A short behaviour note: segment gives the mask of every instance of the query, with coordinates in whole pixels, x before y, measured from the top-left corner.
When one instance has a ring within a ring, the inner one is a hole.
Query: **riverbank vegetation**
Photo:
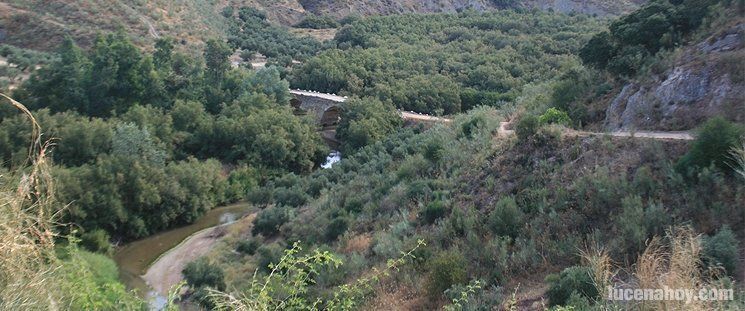
[[[308,173],[320,164],[327,152],[311,121],[294,116],[289,105],[288,83],[280,79],[277,69],[267,69],[257,72],[231,68],[228,57],[231,52],[225,43],[213,41],[208,42],[203,59],[196,59],[173,51],[173,42],[168,39],[159,40],[152,54],[141,52],[121,33],[100,36],[90,51],[83,51],[69,39],[60,48],[58,59],[38,71],[15,94],[30,107],[45,130],[44,134],[58,145],[50,154],[56,165],[52,170],[60,185],[58,198],[70,203],[63,220],[77,225],[86,233],[103,230],[116,241],[140,238],[177,225],[191,223],[214,206],[242,199],[247,189],[262,183],[270,176],[287,172]],[[4,111],[0,128],[0,142],[4,166],[13,169],[24,163],[27,141],[31,130],[23,116]]]

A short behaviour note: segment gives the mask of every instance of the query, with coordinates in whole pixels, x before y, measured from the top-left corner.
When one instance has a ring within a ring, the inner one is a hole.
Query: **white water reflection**
[[[332,151],[327,157],[325,163],[321,166],[323,169],[327,169],[332,167],[333,165],[341,160],[341,156],[342,156],[341,152],[337,151]]]

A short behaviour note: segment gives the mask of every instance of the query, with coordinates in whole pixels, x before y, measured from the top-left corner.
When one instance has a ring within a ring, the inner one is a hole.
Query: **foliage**
[[[598,295],[598,290],[595,285],[592,276],[592,272],[588,267],[578,266],[575,266],[564,269],[559,275],[550,275],[546,280],[550,285],[547,295],[550,306],[560,305],[564,305],[573,293],[579,294],[589,299],[595,299]]]
[[[454,285],[467,283],[466,261],[462,254],[457,252],[452,251],[450,252],[444,252],[435,257],[429,265],[428,290],[429,295],[434,298],[438,298],[442,296],[445,291]]]
[[[647,59],[663,49],[670,49],[683,42],[687,35],[698,28],[702,23],[713,5],[720,1],[714,0],[686,0],[682,1],[656,0],[648,3],[638,10],[611,23],[608,32],[602,32],[596,35],[580,50],[579,55],[586,64],[602,69],[606,69],[615,74],[626,76],[634,76],[639,70]]]
[[[552,107],[547,110],[544,114],[539,117],[539,124],[558,124],[566,126],[569,126],[572,122],[569,116],[566,112],[560,110]]]
[[[731,171],[734,165],[730,152],[739,145],[744,130],[738,125],[730,122],[720,117],[716,117],[709,120],[700,127],[695,141],[691,147],[688,153],[679,160],[676,167],[682,172],[691,169],[701,169],[713,165],[723,171]]]
[[[729,276],[734,276],[739,258],[739,242],[733,232],[728,226],[724,226],[717,231],[714,235],[705,239],[703,243],[703,255],[707,258],[711,260],[713,264],[721,265],[721,266]]]
[[[81,235],[80,245],[86,249],[92,252],[100,253],[105,254],[110,254],[114,251],[110,243],[110,238],[107,232],[101,229],[97,229],[90,232],[87,232]]]
[[[343,143],[344,150],[350,152],[381,140],[401,126],[402,122],[398,113],[391,104],[382,102],[373,98],[366,98],[364,99],[353,99],[346,102],[342,108],[341,121],[337,128],[337,136]]]
[[[379,282],[381,278],[389,276],[391,272],[398,271],[409,259],[413,257],[412,253],[425,244],[420,240],[416,247],[410,251],[403,253],[400,258],[389,260],[384,270],[376,270],[372,276],[358,279],[354,283],[341,286],[335,290],[332,296],[327,299],[313,299],[308,297],[310,286],[324,269],[338,269],[343,262],[330,252],[317,250],[304,254],[299,242],[295,242],[284,254],[278,262],[270,265],[270,271],[266,276],[260,277],[255,273],[252,279],[249,288],[238,296],[216,291],[212,291],[211,299],[216,302],[216,310],[258,310],[281,309],[304,310],[348,310],[358,306],[365,294],[372,289],[373,284]]]
[[[195,289],[203,287],[208,287],[220,290],[225,290],[224,274],[223,270],[209,262],[209,260],[203,257],[195,261],[188,263],[184,268],[182,273],[188,285]]]
[[[497,107],[514,100],[526,83],[550,80],[561,72],[561,68],[584,43],[588,33],[598,30],[600,26],[597,20],[581,15],[572,16],[535,11],[523,12],[505,10],[491,13],[477,13],[468,11],[458,14],[401,15],[374,17],[357,20],[341,28],[335,38],[336,48],[327,49],[304,62],[301,68],[292,72],[291,84],[296,88],[376,98],[391,102],[399,109],[434,114],[453,114],[482,105]]]
[[[532,137],[537,133],[540,123],[539,118],[534,115],[524,115],[517,123],[515,132],[518,138],[522,141],[524,141]]]
[[[488,219],[489,228],[497,235],[515,238],[517,236],[522,225],[522,214],[514,198],[510,197],[500,198],[495,207],[491,212]]]
[[[250,255],[254,255],[259,247],[260,246],[260,242],[258,240],[254,239],[249,239],[247,240],[243,240],[239,241],[235,251],[237,251],[243,254]]]
[[[272,24],[266,20],[266,14],[254,8],[247,7],[243,7],[238,10],[238,19],[234,20],[229,26],[229,42],[233,47],[251,51],[256,51],[270,58],[276,58],[287,56],[297,59],[303,59],[316,53],[321,47],[321,43],[309,37],[302,37],[292,34],[282,27]]]
[[[447,210],[446,203],[440,200],[435,200],[428,203],[421,212],[420,217],[425,224],[433,224],[439,219],[445,216]]]
[[[282,207],[272,207],[266,209],[259,213],[253,224],[252,232],[254,235],[261,234],[266,237],[272,237],[279,233],[279,230],[282,225],[287,222],[289,216],[286,208]]]
[[[294,26],[300,28],[320,29],[335,28],[339,27],[339,23],[332,17],[324,15],[319,16],[313,14],[309,14],[301,21]]]

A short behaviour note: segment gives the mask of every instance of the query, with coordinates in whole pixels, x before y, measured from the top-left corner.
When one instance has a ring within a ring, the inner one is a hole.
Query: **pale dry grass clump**
[[[743,178],[745,178],[745,140],[742,147],[733,149],[731,154],[735,162],[735,166],[734,168],[736,173],[738,174]]]
[[[55,296],[55,282],[51,276],[58,267],[54,250],[53,220],[56,215],[52,205],[53,195],[52,182],[48,167],[46,152],[48,145],[41,142],[40,127],[32,115],[24,106],[5,95],[0,95],[27,116],[33,128],[27,163],[22,168],[0,175],[0,310],[58,309],[59,301]]]
[[[627,304],[618,305],[604,300],[608,297],[607,291],[608,287],[621,288],[646,289],[681,289],[692,290],[696,293],[702,289],[719,288],[721,284],[713,284],[722,271],[715,269],[705,269],[702,260],[702,248],[701,237],[688,227],[669,229],[666,239],[656,237],[649,241],[645,250],[639,257],[633,268],[627,274],[628,281],[624,283],[617,280],[617,276],[621,275],[620,270],[614,267],[607,252],[601,251],[586,252],[582,254],[588,266],[592,267],[595,284],[600,293],[600,301],[605,301],[610,309],[649,310],[721,310],[727,302],[705,301],[688,301],[668,300],[631,302]]]

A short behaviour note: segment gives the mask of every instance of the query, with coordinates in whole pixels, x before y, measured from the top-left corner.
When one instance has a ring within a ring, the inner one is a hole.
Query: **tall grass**
[[[607,252],[601,251],[588,252],[581,254],[586,262],[593,270],[595,285],[601,293],[601,304],[606,309],[641,310],[721,310],[725,308],[734,306],[737,302],[724,301],[701,301],[697,300],[689,301],[666,300],[656,301],[638,301],[620,305],[606,301],[608,285],[617,288],[650,289],[680,289],[693,290],[696,294],[700,289],[720,288],[724,285],[719,281],[722,271],[717,268],[707,268],[702,261],[702,238],[689,227],[670,228],[665,238],[656,237],[649,241],[646,248],[630,271],[626,272],[614,267]],[[625,282],[621,280],[619,276],[624,276]]]
[[[735,162],[735,166],[734,168],[735,172],[741,176],[741,177],[745,178],[745,140],[742,147],[733,149],[731,153],[733,158]]]
[[[52,228],[56,213],[54,206],[53,186],[46,155],[49,145],[41,141],[41,129],[33,115],[21,104],[5,95],[0,95],[27,116],[33,129],[27,162],[21,169],[0,175],[0,310],[51,309],[62,308],[55,292],[56,285],[52,276],[59,267],[54,251],[55,234]]]

